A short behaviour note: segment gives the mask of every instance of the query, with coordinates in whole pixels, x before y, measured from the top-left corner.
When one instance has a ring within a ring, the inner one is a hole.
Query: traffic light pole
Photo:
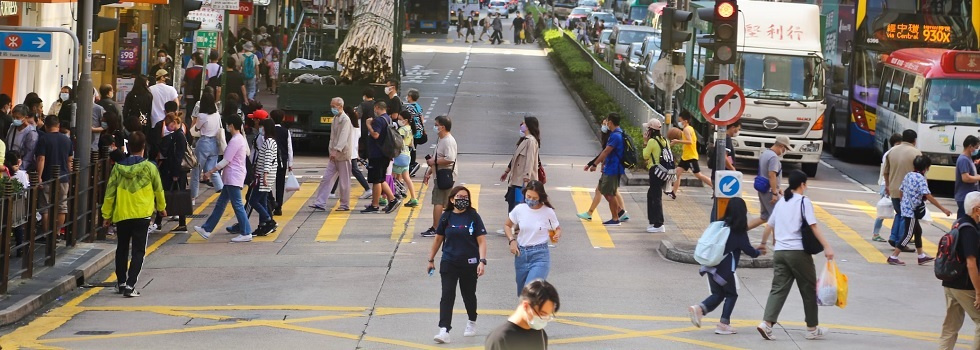
[[[76,138],[76,154],[80,161],[79,178],[88,179],[90,175],[88,170],[91,160],[87,155],[92,143],[92,114],[94,102],[93,85],[91,77],[93,20],[94,2],[100,0],[79,0],[79,27],[77,31],[83,35],[84,40],[82,49],[84,53],[81,65],[81,72],[78,84],[75,90],[77,98],[77,109],[75,118],[72,122],[73,132]],[[78,203],[89,203],[87,197],[91,194],[85,191],[80,191],[76,193],[80,198]],[[81,226],[75,227],[89,227],[83,222]]]
[[[716,126],[715,144],[714,169],[712,173],[712,185],[717,187],[717,179],[713,177],[717,171],[726,170],[726,138],[725,127],[720,126]],[[729,200],[728,198],[719,198],[713,195],[715,202],[716,216],[713,220],[721,220],[725,213]],[[719,80],[728,80],[729,76],[729,71],[730,65],[719,65]],[[712,188],[712,193],[716,192]]]

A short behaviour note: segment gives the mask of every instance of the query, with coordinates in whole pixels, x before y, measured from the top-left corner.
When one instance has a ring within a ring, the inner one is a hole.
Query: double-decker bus
[[[915,130],[918,136],[916,146],[932,161],[932,166],[926,177],[931,180],[955,181],[955,168],[957,157],[963,150],[963,141],[967,136],[980,134],[980,52],[937,49],[931,48],[898,49],[888,54],[882,67],[877,99],[877,116],[874,146],[883,149],[888,143],[889,136],[908,129]]]
[[[978,48],[978,31],[980,23],[971,17],[980,10],[980,1],[862,0],[822,0],[821,11],[826,20],[824,54],[829,67],[826,84],[827,108],[826,147],[836,156],[862,150],[882,152],[888,147],[874,140],[888,138],[888,134],[878,136],[879,94],[882,82],[882,71],[889,54],[896,50],[906,48],[933,48],[974,50]]]

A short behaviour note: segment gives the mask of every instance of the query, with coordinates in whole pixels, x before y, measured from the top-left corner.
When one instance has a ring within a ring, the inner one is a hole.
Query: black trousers
[[[490,43],[493,44],[495,40],[497,45],[502,43],[502,35],[500,30],[493,30],[493,31],[490,38]]]
[[[656,227],[661,227],[664,223],[663,201],[662,200],[664,182],[654,174],[654,166],[649,171],[649,178],[650,184],[647,195],[647,207],[649,223]]]
[[[275,193],[274,197],[269,197],[269,208],[276,210],[281,210],[282,203],[284,202],[284,188],[285,184],[286,176],[288,169],[287,167],[278,167],[275,182]]]
[[[136,219],[124,220],[116,223],[117,231],[117,248],[115,256],[116,273],[118,285],[124,284],[134,289],[143,265],[148,236],[147,230],[150,223],[149,217],[142,219]],[[132,258],[129,263],[130,248],[130,244],[132,244]]]
[[[505,195],[505,199],[508,204],[508,214],[519,204],[524,202],[524,198],[516,198],[516,190],[522,187],[518,186],[510,185]]]
[[[164,191],[177,190],[187,190],[187,173],[182,173],[176,174],[177,178],[176,183],[172,176],[165,171],[161,173],[161,180]],[[158,227],[161,227],[162,221],[162,217],[158,213],[154,222]],[[186,216],[179,216],[179,226],[186,226]]]
[[[414,147],[410,148],[410,163],[409,170],[411,174],[411,169],[414,169],[415,167],[418,163],[416,162],[417,158],[416,159],[417,153],[417,147]]]
[[[452,313],[455,302],[456,294],[456,286],[459,285],[460,292],[468,315],[468,320],[473,321],[477,321],[477,301],[476,297],[477,275],[477,265],[464,262],[454,262],[442,260],[440,264],[440,273],[442,285],[442,294],[440,304],[440,314],[439,327],[451,330]]]

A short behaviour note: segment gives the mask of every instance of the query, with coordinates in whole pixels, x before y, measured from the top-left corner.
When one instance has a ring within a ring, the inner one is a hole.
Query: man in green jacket
[[[115,223],[117,227],[116,273],[117,279],[116,292],[127,297],[140,297],[139,293],[135,288],[143,263],[148,235],[147,229],[154,211],[159,211],[161,216],[167,216],[165,198],[159,173],[155,165],[143,157],[146,144],[146,136],[141,132],[134,132],[129,138],[128,146],[129,156],[115,165],[111,172],[102,209],[105,227]],[[132,241],[132,262],[127,265],[130,247]]]

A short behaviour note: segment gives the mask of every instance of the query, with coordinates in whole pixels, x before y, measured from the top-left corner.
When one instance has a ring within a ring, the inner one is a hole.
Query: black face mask
[[[468,209],[470,206],[470,200],[468,199],[455,199],[453,204],[456,209],[462,211]]]

